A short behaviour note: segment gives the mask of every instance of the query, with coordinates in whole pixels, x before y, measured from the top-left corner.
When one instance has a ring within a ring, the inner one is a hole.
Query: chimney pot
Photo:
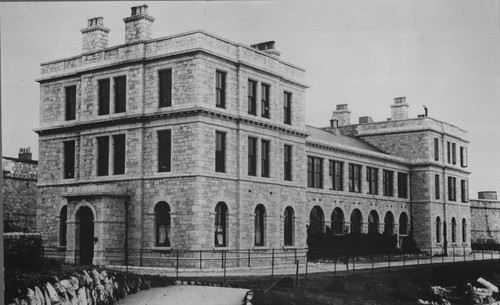
[[[30,147],[26,148],[20,148],[19,150],[18,159],[23,160],[32,160],[32,153],[30,151]]]
[[[145,40],[148,40],[152,38],[152,25],[155,19],[148,15],[148,5],[142,5],[140,6],[136,6],[131,8],[131,16],[123,19],[125,23],[125,43],[133,43]]]

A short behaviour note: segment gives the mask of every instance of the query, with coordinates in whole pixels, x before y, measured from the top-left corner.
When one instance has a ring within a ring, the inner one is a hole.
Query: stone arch
[[[362,232],[362,226],[363,220],[361,211],[358,209],[354,209],[351,214],[350,219],[350,232],[356,234],[361,234]]]
[[[391,211],[387,211],[384,218],[384,234],[390,236],[394,234],[394,217],[392,212]]]
[[[374,210],[373,210],[369,213],[368,220],[368,233],[371,234],[375,234],[379,233],[379,217],[378,213]]]
[[[337,207],[332,211],[331,218],[331,229],[333,234],[343,234],[344,232],[344,225],[345,219],[344,214],[341,208]]]
[[[310,222],[309,223],[309,233],[311,234],[324,233],[324,213],[321,207],[316,205],[311,210],[309,218]]]

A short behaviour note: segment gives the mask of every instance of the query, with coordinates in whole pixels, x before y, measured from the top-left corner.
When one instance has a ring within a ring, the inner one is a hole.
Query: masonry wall
[[[472,243],[493,243],[497,244],[500,243],[500,201],[492,200],[475,199],[470,201],[471,227],[470,227]]]

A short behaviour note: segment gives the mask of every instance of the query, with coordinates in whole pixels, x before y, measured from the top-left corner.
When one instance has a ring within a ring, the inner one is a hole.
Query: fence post
[[[272,265],[271,263],[272,267],[271,265],[272,269],[271,279],[273,282],[274,278],[274,257],[275,249],[272,249]]]
[[[484,262],[484,247],[482,250],[482,259]]]
[[[306,255],[306,264],[305,277],[307,280],[308,270],[308,252]]]
[[[453,250],[453,262],[455,262],[455,248],[454,244],[452,248]]]
[[[464,263],[466,260],[466,254],[465,245],[463,245],[463,251]]]
[[[221,250],[221,268],[224,268],[224,250]]]
[[[491,256],[491,260],[493,260],[493,250],[490,250]]]
[[[403,268],[405,271],[405,253],[403,253]]]
[[[226,255],[227,255],[226,251],[223,250],[223,260],[224,276],[224,282],[226,282],[226,264],[227,260]]]
[[[179,269],[179,251],[177,248],[176,253],[176,279],[178,279]]]
[[[250,259],[251,251],[252,250],[248,249],[248,267],[251,267]]]
[[[295,285],[296,289],[298,285],[298,281],[299,267],[299,260],[296,260],[296,274]]]
[[[419,266],[419,253],[417,253],[417,266]]]
[[[335,258],[334,261],[334,277],[336,277],[337,262],[337,258]]]
[[[353,276],[355,273],[355,258],[353,258]]]
[[[295,261],[297,261],[297,249],[296,248],[294,249]]]
[[[374,258],[372,255],[371,259],[372,263],[372,273],[374,273]]]
[[[200,250],[200,270],[202,270],[202,250]]]

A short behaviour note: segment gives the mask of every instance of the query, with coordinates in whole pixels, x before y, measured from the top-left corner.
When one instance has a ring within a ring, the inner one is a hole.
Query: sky
[[[348,104],[351,111],[351,122],[357,122],[359,116],[370,116],[376,121],[385,121],[390,115],[390,107],[395,97],[405,96],[409,105],[409,117],[424,113],[423,105],[427,106],[430,117],[455,125],[468,131],[469,146],[470,196],[477,199],[477,191],[500,191],[500,0],[401,1],[391,0],[336,0],[332,1],[247,1],[115,2],[0,2],[0,45],[3,155],[16,157],[20,147],[31,147],[34,159],[38,159],[38,139],[33,130],[38,128],[39,86],[35,79],[40,78],[40,63],[81,54],[82,36],[80,30],[86,27],[88,18],[104,17],[104,25],[110,29],[109,46],[124,44],[124,18],[130,16],[130,6],[149,4],[149,14],[156,18],[153,27],[154,38],[200,29],[237,43],[250,44],[274,40],[283,60],[306,69],[306,82],[310,87],[306,92],[306,124],[314,126],[327,126],[336,104]]]

